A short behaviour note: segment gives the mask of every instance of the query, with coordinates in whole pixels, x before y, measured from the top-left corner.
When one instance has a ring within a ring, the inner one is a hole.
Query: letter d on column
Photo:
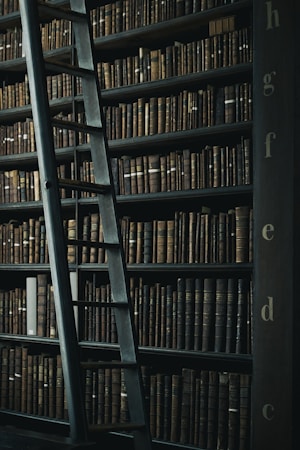
[[[265,304],[261,309],[261,316],[264,321],[274,321],[274,306],[273,297],[269,297],[268,295],[267,300],[268,298],[268,303]]]

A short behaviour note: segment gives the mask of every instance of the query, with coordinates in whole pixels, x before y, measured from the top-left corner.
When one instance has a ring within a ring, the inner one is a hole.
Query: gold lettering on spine
[[[274,417],[275,409],[273,405],[271,404],[265,404],[262,409],[262,414],[263,416],[266,420],[271,421]]]
[[[261,314],[262,320],[264,320],[266,322],[270,321],[274,321],[274,304],[273,297],[268,296],[267,299],[268,299],[268,303],[267,303],[263,306],[261,310]]]
[[[272,1],[267,1],[266,3],[265,1],[267,12],[267,23],[266,30],[272,30],[273,28],[277,28],[280,26],[279,15],[279,14],[277,9],[273,9],[272,5]]]
[[[275,132],[269,132],[268,134],[267,132],[265,143],[265,158],[270,158],[272,157],[271,150],[271,145],[272,141],[276,139],[276,137],[277,137]]]
[[[262,229],[262,236],[265,240],[270,241],[274,238],[274,234],[275,228],[272,224],[266,224]]]
[[[276,75],[276,72],[274,71],[265,74],[263,78],[264,88],[263,87],[264,96],[269,97],[267,96],[271,96],[274,93],[275,89],[274,84],[271,83],[272,79],[272,77]]]

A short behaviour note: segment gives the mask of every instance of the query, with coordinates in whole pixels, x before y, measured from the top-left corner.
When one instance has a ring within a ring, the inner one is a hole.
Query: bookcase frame
[[[187,28],[190,32],[216,18],[253,8],[254,64],[246,64],[129,86],[105,90],[102,97],[105,102],[122,101],[142,95],[158,95],[168,90],[227,80],[253,79],[254,122],[236,123],[159,135],[146,136],[110,141],[111,156],[117,157],[127,153],[138,154],[140,147],[146,153],[157,147],[194,142],[198,139],[221,142],[225,139],[234,140],[235,135],[253,136],[253,185],[184,191],[118,196],[120,216],[141,206],[151,208],[181,202],[243,202],[254,205],[254,264],[158,264],[128,265],[129,275],[174,273],[195,274],[247,274],[254,272],[253,355],[187,351],[140,347],[141,363],[162,366],[198,368],[253,374],[251,412],[251,450],[275,449],[293,449],[297,447],[298,398],[299,348],[297,333],[300,309],[297,294],[299,286],[297,271],[299,264],[299,239],[297,231],[300,221],[298,204],[300,199],[299,180],[299,117],[296,113],[300,85],[297,81],[299,38],[297,27],[300,9],[297,0],[287,0],[284,5],[279,1],[241,0],[234,3],[137,29],[95,39],[96,57],[111,51],[125,51],[139,40],[145,45],[153,45],[170,34],[180,36]],[[2,334],[0,340],[5,343],[26,343],[42,350],[58,353],[58,340],[52,339]],[[49,272],[49,264],[18,265],[2,264],[0,269],[4,276],[26,278],[30,273]],[[31,169],[36,166],[36,154],[27,154],[0,156],[0,170],[10,170],[17,166]],[[0,205],[1,214],[8,217],[13,213],[21,216],[30,211],[38,215],[42,208],[41,201]],[[29,106],[0,111],[0,123],[22,120],[28,115]],[[18,79],[18,73],[25,70],[24,58],[0,63],[2,73]],[[33,419],[14,412],[0,410],[2,420],[16,425],[32,427]],[[79,200],[63,199],[64,210],[77,210],[78,204],[87,209],[93,206],[93,198]],[[52,100],[52,107],[67,111],[82,100],[78,97]],[[15,26],[21,22],[17,12],[0,18],[0,31]],[[39,420],[45,430],[67,432],[67,425],[61,421]],[[73,265],[71,269],[86,271],[105,271],[106,267],[87,264],[81,266]],[[195,448],[185,445],[155,441],[155,448]],[[54,58],[63,58],[71,53],[71,47],[50,51]],[[74,149],[64,148],[59,153],[62,160],[73,159]],[[83,352],[93,355],[93,343],[84,341],[80,344]],[[128,446],[128,439],[120,435],[114,435],[113,442]],[[115,352],[115,345],[102,345],[104,351]],[[283,50],[284,58],[280,58],[274,48]],[[84,145],[75,151],[84,151]]]

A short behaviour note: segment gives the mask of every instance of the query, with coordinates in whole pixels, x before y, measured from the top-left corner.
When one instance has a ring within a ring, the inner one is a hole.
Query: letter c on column
[[[262,412],[263,416],[266,420],[271,421],[274,417],[275,410],[273,405],[271,404],[265,404],[262,409]]]

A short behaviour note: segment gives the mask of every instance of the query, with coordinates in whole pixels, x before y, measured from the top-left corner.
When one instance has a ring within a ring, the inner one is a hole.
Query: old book
[[[129,226],[129,238],[128,257],[128,262],[129,264],[136,263],[137,240],[137,222],[132,220],[131,219]]]
[[[245,353],[247,349],[247,323],[249,303],[249,282],[245,279],[238,279],[238,285],[237,290],[238,288],[237,299],[237,310],[236,333],[236,344],[235,349],[236,353]]]
[[[153,374],[154,375],[150,375],[150,400],[149,419],[149,423],[151,435],[154,436],[156,435],[156,418],[157,414],[156,401],[157,403],[156,397],[157,393],[156,391],[157,387],[157,383],[156,380],[157,376]]]
[[[148,158],[148,166],[149,188],[149,192],[153,193],[161,191],[160,187],[161,183],[160,182],[161,173],[160,175],[160,156],[159,154],[155,154],[153,155],[149,155]]]
[[[10,347],[8,351],[8,389],[6,394],[8,398],[8,403],[7,405],[8,409],[13,410],[14,408],[14,400],[15,380],[15,347]]]
[[[195,286],[193,278],[188,277],[185,281],[185,350],[192,350],[194,347],[194,331],[195,309]]]
[[[215,332],[214,334],[215,338],[214,347],[214,351],[221,352],[225,350],[226,338],[226,324],[227,302],[227,279],[223,278],[218,278],[216,281],[216,293],[215,300],[216,298],[215,315]]]
[[[21,373],[21,406],[20,410],[23,414],[27,412],[27,397],[29,393],[27,389],[28,379],[28,347],[24,346],[22,346],[22,352]]]
[[[160,439],[164,438],[163,437],[164,429],[163,431],[164,421],[164,383],[165,375],[160,373],[159,372],[156,376],[156,399],[155,426],[155,436]]]
[[[236,262],[236,217],[234,208],[227,211],[226,222],[226,262]]]
[[[37,335],[37,277],[26,277],[26,312],[27,334],[29,335]]]
[[[57,333],[56,314],[55,310],[54,293],[54,289],[52,284],[48,283],[47,290],[47,326],[46,331],[47,337],[53,338],[57,338],[58,337]]]
[[[249,446],[250,432],[250,425],[249,427],[250,419],[250,413],[251,391],[251,380],[249,374],[241,374],[240,377],[240,418],[239,441],[239,450],[247,450]]]
[[[43,216],[42,215],[39,219],[40,225],[40,235],[39,239],[40,243],[39,248],[39,263],[45,263],[47,260],[47,254],[46,235],[46,231],[45,220]]]
[[[141,331],[141,345],[146,346],[150,345],[149,344],[149,328],[150,302],[150,288],[148,284],[143,284],[142,287],[142,299],[143,305],[142,314],[143,328]]]
[[[182,390],[181,413],[180,434],[180,438],[179,440],[181,444],[188,444],[189,442],[190,429],[191,417],[190,413],[191,397],[191,392],[192,388],[191,383],[191,369],[183,368],[182,371]]]
[[[15,352],[14,379],[15,377],[14,386],[14,400],[13,409],[17,411],[21,411],[21,402],[22,392],[21,394],[22,386],[22,347],[20,346],[16,346],[15,348]]]
[[[205,278],[203,286],[203,317],[202,340],[202,351],[208,351],[212,350],[213,346],[214,335],[215,311],[215,280],[212,278]]]
[[[134,159],[136,159],[136,175],[137,189],[137,193],[140,194],[144,193],[145,188],[144,185],[144,171],[143,158],[142,156],[138,156]]]
[[[130,160],[131,159],[128,155],[128,157],[123,156],[125,157],[122,157],[123,164],[124,190],[124,195],[128,195],[131,194],[131,179]]]
[[[143,262],[146,263],[150,263],[152,260],[152,256],[153,236],[153,224],[151,221],[147,221],[145,222],[144,223],[144,230],[143,237],[144,235],[143,242],[143,250],[144,248],[143,255]]]
[[[228,353],[235,353],[236,334],[237,314],[237,278],[228,278],[227,299],[227,307],[226,326],[225,351]]]
[[[48,414],[50,418],[55,418],[55,400],[56,402],[55,393],[55,386],[56,382],[55,378],[56,374],[55,367],[55,357],[52,356],[48,358],[48,376],[47,380],[48,384]]]
[[[154,341],[155,347],[161,347],[161,312],[162,306],[161,287],[161,283],[157,282],[156,284],[155,282],[155,301],[154,299],[155,305],[155,324],[154,329],[155,339]]]
[[[188,245],[188,249],[187,254],[183,254],[183,262],[187,261],[186,260],[186,258],[189,263],[193,263],[196,262],[196,258],[198,258],[198,252],[196,238],[198,238],[197,229],[197,213],[194,211],[192,211],[188,213],[188,237],[183,229],[183,236],[184,242],[183,244],[184,248],[187,244]]]
[[[178,278],[177,281],[177,344],[176,348],[179,349],[183,349],[184,347],[185,331],[185,280],[182,278]]]
[[[47,278],[47,274],[37,274],[37,308],[36,312],[37,316],[37,335],[42,337],[46,337],[47,314],[47,286],[48,282]]]
[[[229,374],[225,372],[220,372],[219,375],[218,403],[218,410],[217,433],[217,449],[223,450],[227,448],[228,431],[228,416],[229,394]]]
[[[158,97],[157,104],[157,133],[164,133],[166,128],[166,103],[165,98],[161,97]],[[151,107],[151,102],[150,104],[150,109]],[[151,113],[151,108],[150,111]]]
[[[167,245],[166,247],[167,241],[167,221],[165,220],[157,220],[157,232],[156,237],[157,253],[157,257],[155,262],[153,259],[153,262],[162,263],[166,263]]]
[[[217,448],[217,438],[218,416],[218,408],[219,386],[219,378],[218,373],[214,371],[210,371],[209,374],[208,397],[208,405],[207,428],[207,448]]]
[[[1,395],[0,402],[1,408],[5,408],[4,409],[8,408],[8,394],[7,396],[8,391],[9,369],[9,347],[5,346],[4,345],[1,349]]]
[[[227,446],[232,449],[239,448],[239,441],[240,419],[240,375],[235,373],[229,373],[229,390],[228,413],[228,441]]]
[[[175,235],[174,237],[175,229],[175,221],[173,220],[167,220],[166,224],[167,228],[167,233],[166,240],[167,238],[166,251],[166,263],[174,263],[174,245]]]
[[[224,89],[224,118],[225,118],[224,122],[227,123],[232,123],[236,121],[236,105],[237,99],[236,97],[235,86],[231,85],[229,86],[225,86]]]
[[[245,262],[249,262],[249,228],[250,210],[249,206],[239,206],[235,208],[235,216],[236,226],[235,230],[236,234],[236,262],[240,263]]]
[[[170,439],[171,424],[171,419],[172,397],[172,376],[170,375],[165,375],[164,378],[164,383],[163,404],[163,433],[162,437],[164,441],[166,441]]]
[[[181,375],[174,374],[172,377],[172,392],[171,397],[172,395],[171,418],[171,423],[170,438],[171,442],[178,442],[180,435],[180,414],[179,414],[181,402],[182,383],[182,379]]]
[[[149,306],[149,346],[155,346],[155,341],[156,337],[155,334],[156,314],[156,293],[155,286],[151,285],[149,289],[149,299],[150,297]]]
[[[67,229],[67,239],[70,241],[75,240],[77,234],[76,219],[68,219],[66,223]],[[76,246],[72,244],[68,244],[67,251],[67,259],[69,264],[75,263],[76,261]]]
[[[226,213],[222,212],[220,212],[218,216],[218,229],[217,234],[218,232],[217,239],[217,253],[218,251],[217,261],[220,263],[225,263],[226,261]]]
[[[200,375],[200,400],[199,417],[200,415],[199,424],[199,442],[198,444],[200,448],[207,448],[208,421],[208,404],[209,382],[209,371],[205,370],[201,370]]]
[[[203,279],[197,277],[195,280],[195,289],[194,312],[194,337],[193,341],[194,346],[193,349],[197,351],[201,350],[202,346],[202,334],[203,312]]]
[[[56,387],[55,391],[56,397],[56,418],[61,419],[64,417],[64,384],[62,368],[62,363],[61,356],[59,353],[56,358]]]
[[[167,169],[168,171],[167,155],[161,155],[160,158],[160,191],[163,192],[167,191],[168,190],[167,183]]]

